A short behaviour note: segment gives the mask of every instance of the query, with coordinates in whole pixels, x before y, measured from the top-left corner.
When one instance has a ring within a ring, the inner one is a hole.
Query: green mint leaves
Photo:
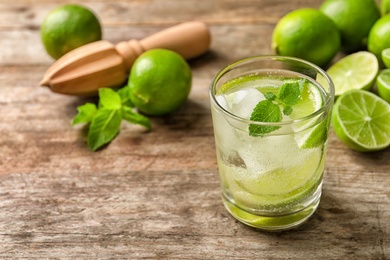
[[[293,106],[299,102],[303,86],[306,80],[307,79],[302,79],[292,82],[287,82],[283,84],[276,95],[274,93],[268,92],[263,96],[267,99],[259,102],[256,106],[253,111],[251,115],[250,120],[260,122],[281,122],[282,120],[283,114],[289,116],[293,111]],[[249,126],[249,135],[254,136],[262,135],[278,130],[281,126],[271,126],[251,124]]]
[[[273,103],[271,100],[266,99],[266,100],[261,101],[257,104],[252,113],[250,118],[252,121],[265,122],[280,122],[282,119],[282,114],[278,105]],[[262,135],[276,130],[280,128],[279,126],[269,126],[250,124],[249,127],[249,132],[251,136]]]
[[[85,123],[89,124],[87,142],[88,146],[91,150],[95,151],[113,140],[119,132],[120,126],[123,119],[131,123],[141,125],[151,130],[151,124],[148,118],[134,111],[134,106],[130,99],[130,90],[128,86],[125,86],[117,91],[117,92],[109,88],[103,88],[99,89],[99,102],[98,106],[92,103],[87,103],[77,108],[78,113],[74,118],[72,122],[73,125],[81,123]]]

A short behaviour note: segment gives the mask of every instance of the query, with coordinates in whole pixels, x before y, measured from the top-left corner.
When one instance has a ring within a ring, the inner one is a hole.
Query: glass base
[[[252,227],[267,231],[281,231],[291,229],[296,227],[304,223],[316,210],[320,201],[321,193],[320,191],[316,198],[306,207],[301,210],[288,215],[268,216],[264,216],[258,215],[245,211],[234,204],[222,196],[223,203],[228,212],[236,219],[245,224]]]

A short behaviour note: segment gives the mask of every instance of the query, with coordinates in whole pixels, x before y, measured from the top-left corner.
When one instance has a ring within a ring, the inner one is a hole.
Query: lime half
[[[381,71],[377,78],[377,82],[376,80],[379,96],[380,96],[389,103],[390,103],[390,69],[385,69]]]
[[[350,90],[357,89],[362,89],[369,90],[372,86],[375,81],[377,75],[379,70],[379,64],[377,59],[375,55],[369,52],[365,51],[361,51],[347,56],[337,62],[328,69],[327,72],[334,84],[335,88],[335,95],[339,96],[346,92]]]
[[[358,151],[365,152],[375,151],[384,149],[390,145],[390,105],[384,100],[372,93],[362,90],[352,90],[340,96],[336,102],[335,105],[332,116],[333,127],[337,136],[339,137],[341,141],[351,148]]]

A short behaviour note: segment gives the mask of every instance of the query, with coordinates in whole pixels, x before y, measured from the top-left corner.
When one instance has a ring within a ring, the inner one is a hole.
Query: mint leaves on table
[[[276,96],[274,93],[268,92],[263,95],[266,99],[259,102],[255,107],[251,115],[250,120],[260,122],[281,122],[282,120],[283,114],[289,116],[293,111],[293,106],[299,102],[304,82],[307,80],[305,79],[301,79],[293,82],[285,82],[280,88]],[[250,124],[249,127],[249,135],[254,136],[262,135],[278,130],[281,126],[273,126]]]
[[[92,103],[87,103],[77,108],[78,113],[74,118],[72,122],[73,125],[81,123],[85,123],[89,124],[87,143],[89,148],[94,151],[100,148],[104,145],[110,142],[116,137],[119,132],[120,126],[123,119],[131,123],[141,125],[151,130],[151,124],[148,118],[134,111],[134,106],[130,99],[130,90],[128,86],[126,86],[116,91],[109,88],[103,88],[99,89],[99,102],[98,106]]]

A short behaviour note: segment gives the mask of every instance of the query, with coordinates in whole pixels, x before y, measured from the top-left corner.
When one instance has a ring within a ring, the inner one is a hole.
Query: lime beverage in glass
[[[231,64],[218,73],[211,85],[210,92],[212,116],[223,203],[232,216],[246,224],[260,229],[273,231],[292,228],[302,223],[314,213],[320,201],[331,112],[334,96],[334,88],[330,79],[322,69],[315,65],[300,59],[276,56],[264,56],[245,59]],[[321,77],[322,86],[317,81],[317,77]]]

